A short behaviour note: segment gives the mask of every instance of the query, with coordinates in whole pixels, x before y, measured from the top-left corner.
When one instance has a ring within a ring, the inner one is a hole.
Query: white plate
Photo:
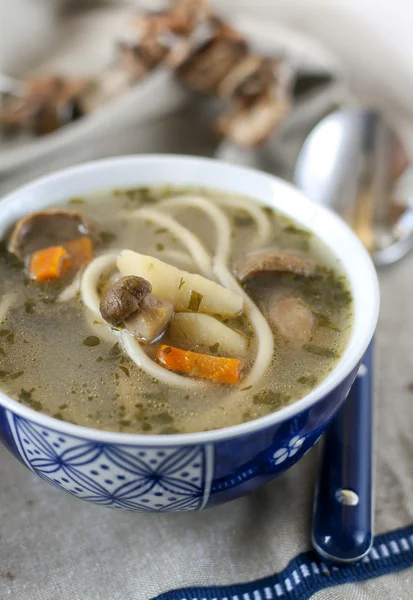
[[[138,133],[140,126],[186,106],[192,96],[177,83],[172,73],[163,67],[156,70],[120,97],[93,113],[51,134],[20,143],[0,139],[0,177],[13,171],[43,161],[46,168],[49,157],[55,164],[58,157],[69,152],[76,156],[77,150],[88,144],[96,144],[96,158],[102,155],[98,150],[100,144],[105,144],[105,156],[110,154],[111,137],[121,135],[122,131],[129,131],[133,128]],[[334,56],[316,42],[297,32],[274,23],[265,24],[239,18],[234,21],[234,25],[238,28],[250,39],[252,44],[269,54],[285,53],[293,65],[305,68],[338,71],[340,66]],[[59,71],[58,60],[48,60],[55,73]],[[61,62],[67,71],[68,58],[64,57]],[[80,152],[79,161],[83,160]]]

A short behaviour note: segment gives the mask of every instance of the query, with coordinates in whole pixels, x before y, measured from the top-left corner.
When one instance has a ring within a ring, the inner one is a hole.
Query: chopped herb
[[[31,314],[33,314],[34,313],[35,303],[32,299],[27,299],[24,304],[25,309],[26,313]]]
[[[253,404],[258,405],[269,405],[274,409],[278,409],[283,405],[290,400],[290,395],[280,392],[275,391],[265,388],[262,389],[262,390],[253,396]]]
[[[108,244],[116,240],[117,235],[109,231],[101,231],[99,235],[100,235],[100,240],[102,244]]]
[[[240,210],[235,216],[234,214],[234,222],[237,227],[245,227],[253,225],[254,221],[252,217],[248,214],[248,212]]]
[[[306,375],[302,376],[297,379],[297,382],[304,385],[314,386],[318,383],[318,379],[315,375],[311,374],[310,375]]]
[[[85,199],[84,199],[80,197],[73,197],[75,198],[71,198],[68,203],[72,205],[79,205],[84,204],[86,203]]]
[[[185,283],[184,279],[182,278],[184,277],[181,277],[180,282],[178,288],[179,291],[181,288]]]
[[[60,411],[61,410],[64,410],[68,408],[68,404],[63,404],[59,406]]]
[[[179,433],[179,431],[176,427],[172,426],[166,426],[168,427],[164,427],[159,433],[163,435],[168,435],[175,434]]]
[[[294,225],[291,224],[286,227],[282,230],[286,233],[298,235],[311,237],[312,233],[309,231],[299,228]]]
[[[167,412],[162,412],[158,414],[153,416],[153,421],[157,424],[161,425],[165,425],[173,423],[174,420],[172,416]]]
[[[22,376],[24,373],[24,371],[22,370],[14,372],[13,372],[8,375],[7,379],[11,380],[15,380]]]
[[[0,337],[4,337],[9,335],[12,332],[8,329],[1,329],[0,332]]]
[[[119,343],[115,343],[109,352],[109,357],[112,358],[118,358],[122,355],[122,351],[120,346]]]
[[[127,419],[123,419],[119,421],[119,425],[127,427],[128,426],[130,426],[131,422],[131,420]]]
[[[6,339],[9,343],[13,344],[14,342],[14,340],[15,336],[13,332],[11,332],[7,335]]]
[[[152,430],[152,425],[147,422],[143,422],[141,427],[142,427],[143,432],[144,431],[148,431]]]
[[[267,214],[269,216],[273,216],[274,214],[274,210],[271,208],[267,206],[263,206],[262,208],[263,212]]]
[[[95,336],[88,336],[83,340],[82,344],[89,347],[93,347],[96,346],[100,344],[100,340],[99,337]]]
[[[209,349],[212,354],[216,354],[219,348],[219,342],[216,342],[216,343],[210,346],[209,345]]]
[[[253,386],[251,385],[249,386],[243,388],[242,387],[240,391],[246,391],[252,389]]]
[[[307,344],[303,346],[303,348],[306,352],[308,352],[317,356],[328,358],[336,358],[338,357],[337,353],[333,350],[332,349],[316,345],[317,344]]]
[[[130,377],[130,372],[128,368],[122,365],[119,365],[119,368],[124,372],[127,377]]]
[[[203,299],[203,295],[199,293],[194,290],[191,290],[190,294],[190,298],[188,306],[188,310],[195,312],[198,312],[200,306]]]
[[[32,394],[35,390],[35,387],[28,391],[23,388],[22,388],[20,392],[18,397],[21,402],[30,404],[33,401]]]
[[[326,315],[312,311],[317,320],[317,323],[319,327],[331,329],[331,330],[339,332],[341,331],[339,327],[330,320]]]
[[[6,353],[3,348],[0,347],[0,356],[5,356],[3,357],[7,356]]]
[[[158,252],[162,252],[165,248],[164,244],[161,243],[157,243],[156,245],[156,249]]]
[[[102,362],[104,360],[102,356],[100,356],[96,358],[96,362]]]
[[[61,412],[59,412],[52,415],[52,416],[57,419],[63,421],[64,419],[64,418]]]
[[[157,234],[162,234],[167,232],[169,230],[166,228],[160,228],[156,229],[154,233]]]

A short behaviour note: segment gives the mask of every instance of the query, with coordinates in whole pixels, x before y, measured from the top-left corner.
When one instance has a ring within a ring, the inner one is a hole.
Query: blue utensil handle
[[[323,445],[314,502],[312,538],[314,548],[323,558],[338,563],[349,563],[358,561],[369,552],[373,541],[373,471],[372,467],[373,393],[373,350],[370,344],[349,394],[343,405],[326,432]]]

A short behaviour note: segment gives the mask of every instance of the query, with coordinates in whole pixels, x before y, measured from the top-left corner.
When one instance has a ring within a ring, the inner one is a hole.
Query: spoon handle
[[[351,563],[362,559],[369,551],[373,542],[372,440],[373,418],[372,392],[373,370],[372,343],[370,344],[349,395],[325,434],[314,502],[312,534],[313,547],[323,558],[338,563]]]

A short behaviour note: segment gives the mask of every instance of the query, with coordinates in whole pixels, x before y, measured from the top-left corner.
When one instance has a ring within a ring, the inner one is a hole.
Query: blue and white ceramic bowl
[[[21,216],[71,197],[102,189],[160,184],[205,186],[249,195],[264,204],[278,209],[304,226],[324,241],[341,261],[350,281],[355,304],[353,332],[346,351],[332,372],[315,390],[292,405],[257,420],[215,431],[170,436],[140,435],[99,431],[63,422],[29,409],[0,392],[0,438],[10,451],[31,470],[44,479],[77,497],[102,506],[140,512],[164,512],[197,510],[219,504],[248,493],[270,481],[298,461],[314,444],[324,431],[348,393],[364,353],[374,333],[378,316],[379,296],[376,274],[370,259],[360,242],[342,220],[324,208],[313,204],[290,185],[276,178],[256,171],[202,158],[154,155],[111,159],[83,165],[52,174],[23,187],[3,199],[0,210],[0,236]]]

